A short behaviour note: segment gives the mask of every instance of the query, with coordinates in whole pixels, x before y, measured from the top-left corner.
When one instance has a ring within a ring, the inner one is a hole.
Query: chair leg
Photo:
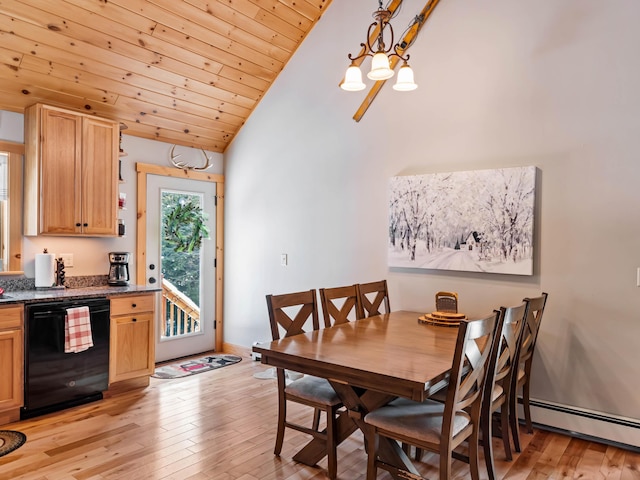
[[[523,386],[523,409],[528,434],[533,434],[533,429],[531,417],[530,404],[530,387],[529,376]]]
[[[314,430],[319,431],[319,427],[321,412],[321,410],[316,408],[315,410],[314,408],[314,413],[312,427]]]
[[[451,478],[452,451],[449,448],[448,452],[440,452],[440,480],[450,480]]]
[[[422,457],[423,453],[422,449],[418,447],[415,448],[415,453],[414,458],[416,461],[420,461]],[[403,442],[401,446],[402,449],[404,453],[408,456],[410,456],[411,446],[407,443]]]
[[[521,452],[519,437],[519,429],[517,411],[517,390],[512,392],[509,408],[509,415],[511,426],[511,431],[513,438],[515,452]]]
[[[337,448],[335,435],[336,433],[336,409],[331,407],[326,409],[327,425],[327,458],[328,462],[327,475],[330,480],[335,480],[337,476]]]
[[[283,444],[285,430],[286,414],[286,401],[281,394],[278,401],[278,413],[277,426],[276,441],[274,450],[274,454],[279,456],[281,452]]]
[[[510,440],[510,436],[509,429],[510,431],[509,419],[509,415],[508,402],[504,402],[501,406],[500,418],[501,426],[501,434],[503,442],[503,446],[505,453],[506,459],[509,461],[513,460],[512,459],[511,444]]]
[[[376,458],[377,454],[377,437],[375,427],[367,425],[365,432],[365,440],[367,447],[367,469],[366,480],[376,480],[377,474]]]
[[[493,451],[492,438],[492,419],[491,408],[483,408],[480,421],[482,434],[482,440],[486,467],[489,480],[495,480],[495,472]],[[470,453],[470,464],[473,462],[472,458]],[[470,452],[471,454],[471,443],[470,445]]]
[[[480,480],[479,467],[479,430],[477,426],[469,438],[469,461],[471,476],[472,480]],[[487,444],[491,444],[491,436],[483,443]],[[492,455],[489,459],[493,460]]]

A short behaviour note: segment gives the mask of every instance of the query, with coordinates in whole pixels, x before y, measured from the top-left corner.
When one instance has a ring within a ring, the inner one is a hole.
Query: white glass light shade
[[[394,71],[390,67],[389,59],[384,52],[378,52],[372,57],[371,71],[367,75],[368,78],[375,81],[381,80],[385,80],[390,78],[394,75]]]
[[[414,75],[412,70],[410,66],[405,62],[398,72],[397,80],[395,84],[393,85],[393,89],[397,91],[411,91],[416,89],[417,85],[414,81]]]
[[[348,68],[345,74],[344,80],[340,86],[343,90],[350,91],[359,91],[365,89],[366,85],[362,82],[362,74],[360,69],[358,66],[351,64]]]

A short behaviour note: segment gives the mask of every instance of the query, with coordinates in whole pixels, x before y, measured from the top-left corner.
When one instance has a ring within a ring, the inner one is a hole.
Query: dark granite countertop
[[[0,298],[0,305],[23,303],[27,303],[74,299],[79,298],[89,298],[151,292],[156,292],[162,290],[158,287],[154,287],[142,285],[114,286],[101,285],[94,286],[74,288],[54,289],[38,289],[7,291]]]

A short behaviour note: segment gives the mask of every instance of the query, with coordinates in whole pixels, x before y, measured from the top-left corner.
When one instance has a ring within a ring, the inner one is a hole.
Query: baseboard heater
[[[577,416],[591,420],[640,430],[640,421],[623,417],[608,415],[598,412],[532,399],[530,402],[531,407],[539,408],[553,411],[569,415]],[[631,451],[636,453],[640,453],[640,446],[630,444],[583,433],[570,430],[550,425],[534,422],[535,428],[562,433],[574,437],[605,444]],[[522,399],[518,398],[519,403],[522,404]]]

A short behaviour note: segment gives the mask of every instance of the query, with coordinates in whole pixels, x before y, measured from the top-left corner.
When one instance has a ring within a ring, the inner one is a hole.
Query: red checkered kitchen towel
[[[90,318],[89,307],[84,306],[80,307],[70,308],[66,310],[65,325],[65,353],[79,353],[93,346]]]

